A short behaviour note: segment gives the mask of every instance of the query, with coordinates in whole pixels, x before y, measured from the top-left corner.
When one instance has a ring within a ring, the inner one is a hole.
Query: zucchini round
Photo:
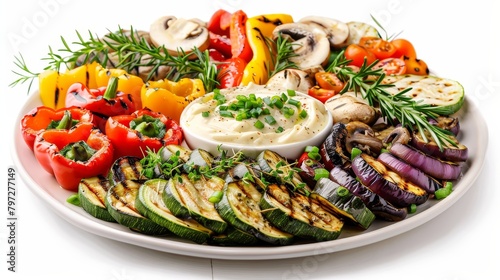
[[[102,220],[112,222],[116,222],[109,212],[106,207],[105,202],[106,195],[111,185],[108,179],[102,176],[97,176],[95,177],[85,178],[81,180],[79,184],[78,195],[82,208],[88,213],[94,217]]]
[[[136,204],[138,211],[159,225],[167,229],[178,236],[195,242],[201,244],[205,243],[213,233],[211,230],[204,227],[193,219],[189,218],[181,219],[175,216],[167,207],[163,202],[162,195],[165,189],[167,182],[165,179],[150,179],[143,183],[139,190],[136,199]]]
[[[141,183],[133,180],[125,180],[113,185],[108,191],[105,201],[106,206],[110,214],[118,223],[131,229],[145,234],[154,235],[162,235],[168,233],[168,229],[152,221],[141,214],[136,207],[136,199]]]
[[[294,239],[293,235],[279,229],[270,223],[263,215],[259,203],[262,195],[253,184],[241,181],[234,181],[225,185],[224,190],[224,194],[222,200],[216,204],[216,207],[222,217],[230,224],[236,228],[253,234],[259,239],[271,244],[278,245],[288,245],[292,243]]]

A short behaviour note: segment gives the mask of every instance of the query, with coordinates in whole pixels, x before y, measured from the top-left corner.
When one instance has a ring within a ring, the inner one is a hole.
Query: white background
[[[498,110],[500,90],[500,73],[496,67],[500,63],[499,27],[500,23],[492,1],[410,1],[394,0],[372,1],[254,1],[232,0],[201,1],[68,1],[56,0],[22,1],[2,1],[1,13],[2,25],[1,95],[2,133],[0,182],[5,182],[0,192],[0,279],[70,279],[127,280],[150,279],[436,279],[448,280],[469,279],[499,279],[500,250],[499,211],[498,155]],[[482,173],[467,194],[445,212],[429,222],[404,234],[364,247],[331,254],[314,261],[309,258],[264,261],[228,261],[186,257],[157,252],[95,236],[71,225],[59,217],[41,200],[28,190],[21,180],[17,180],[18,247],[16,273],[7,272],[7,245],[6,169],[12,165],[11,154],[12,141],[23,141],[11,137],[19,109],[28,98],[26,84],[12,88],[7,85],[17,77],[12,73],[14,56],[21,52],[31,69],[39,72],[46,65],[39,59],[46,56],[49,45],[57,49],[60,45],[59,35],[73,41],[76,29],[84,34],[89,30],[101,35],[120,26],[147,30],[151,22],[164,14],[187,18],[198,17],[206,21],[218,7],[231,11],[242,9],[250,16],[268,13],[289,13],[297,20],[306,15],[323,15],[346,21],[354,20],[370,22],[370,14],[374,15],[385,27],[390,35],[402,31],[400,36],[411,40],[416,47],[418,56],[426,61],[430,67],[441,75],[461,81],[470,100],[476,103],[489,126],[489,149]]]

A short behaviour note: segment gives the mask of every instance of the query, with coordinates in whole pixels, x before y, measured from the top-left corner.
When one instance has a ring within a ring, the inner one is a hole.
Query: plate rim
[[[489,138],[488,128],[485,121],[476,104],[466,96],[464,106],[462,110],[466,109],[467,118],[472,118],[479,133],[475,136],[477,144],[474,153],[473,162],[458,183],[461,191],[454,191],[444,200],[417,214],[374,230],[356,235],[329,241],[276,247],[227,247],[190,243],[175,240],[169,237],[162,237],[150,236],[114,227],[89,215],[85,216],[78,212],[76,206],[69,204],[65,201],[58,200],[39,186],[26,169],[17,151],[24,145],[24,149],[29,149],[24,142],[20,133],[20,122],[23,116],[33,108],[31,104],[41,104],[40,100],[35,100],[38,96],[38,92],[34,92],[23,105],[14,125],[13,141],[14,147],[11,151],[11,156],[15,167],[26,186],[40,199],[54,210],[56,214],[71,224],[93,234],[110,239],[154,250],[180,255],[205,258],[232,260],[256,260],[283,259],[331,253],[360,247],[375,243],[398,235],[413,229],[431,220],[446,210],[454,204],[470,189],[481,173],[484,165]],[[474,114],[467,113],[473,110]],[[481,138],[480,135],[487,135]]]

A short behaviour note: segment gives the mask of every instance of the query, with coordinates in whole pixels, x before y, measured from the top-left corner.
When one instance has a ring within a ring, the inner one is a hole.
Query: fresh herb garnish
[[[341,80],[345,82],[345,86],[339,94],[342,94],[348,91],[353,91],[360,94],[367,101],[370,106],[378,106],[383,116],[391,123],[397,120],[398,122],[412,130],[417,129],[424,141],[428,141],[425,131],[427,131],[441,150],[446,145],[456,145],[452,138],[452,133],[430,123],[427,119],[434,119],[438,117],[442,107],[417,102],[409,96],[404,94],[412,88],[408,88],[396,94],[392,94],[385,89],[395,85],[383,83],[385,75],[382,69],[373,69],[377,62],[377,60],[368,66],[365,61],[358,71],[353,70],[351,67],[347,67],[349,61],[345,57],[341,52],[325,70],[336,74]]]

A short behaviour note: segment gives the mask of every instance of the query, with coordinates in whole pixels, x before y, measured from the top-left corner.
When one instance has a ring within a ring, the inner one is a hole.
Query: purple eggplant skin
[[[367,154],[363,153],[353,159],[352,164],[352,170],[360,180],[361,183],[397,207],[407,207],[413,204],[419,205],[427,201],[429,194],[421,188],[405,180],[396,173],[387,169],[383,164]]]
[[[441,183],[435,179],[429,176],[420,170],[412,166],[396,157],[390,153],[386,152],[387,153],[382,153],[378,156],[377,160],[383,163],[387,167],[405,179],[413,183],[426,191],[427,193],[432,194],[437,190],[442,187]]]
[[[468,158],[468,148],[464,145],[459,143],[456,138],[450,135],[450,136],[455,142],[456,146],[452,146],[450,145],[444,146],[442,150],[437,146],[435,142],[430,140],[427,142],[423,140],[419,133],[414,133],[411,141],[411,145],[424,153],[433,157],[438,158],[444,161],[459,162],[465,162]]]
[[[345,144],[347,135],[347,131],[346,126],[342,123],[336,123],[332,128],[332,132],[328,135],[320,147],[320,153],[322,162],[325,166],[329,170],[336,166],[342,166],[349,162],[350,152],[346,150]]]
[[[458,179],[461,173],[461,168],[459,164],[454,162],[446,162],[428,155],[421,151],[409,145],[394,143],[389,149],[390,153],[416,168],[431,176],[436,179],[447,180],[454,180]]]
[[[363,185],[352,176],[345,170],[337,166],[331,169],[329,179],[345,187],[352,193],[361,199],[368,208],[370,210],[379,218],[384,220],[393,222],[405,219],[408,214],[407,208],[400,208],[396,207],[377,194],[371,191],[370,189]]]

